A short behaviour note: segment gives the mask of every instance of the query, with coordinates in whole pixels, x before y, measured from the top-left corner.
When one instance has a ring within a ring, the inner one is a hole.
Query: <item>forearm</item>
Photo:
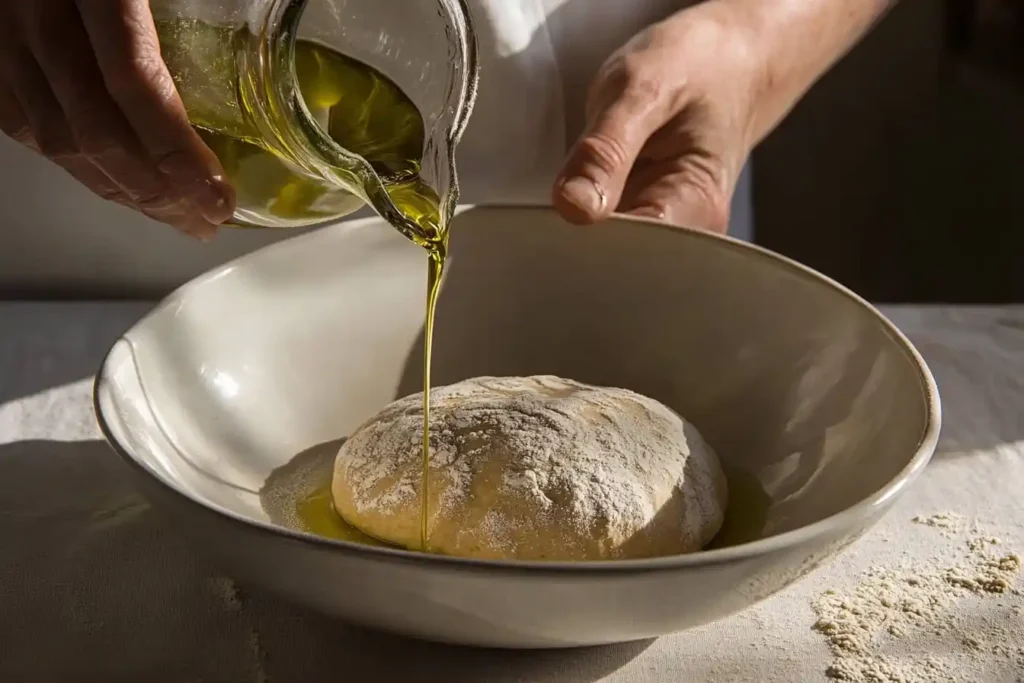
[[[751,134],[755,144],[771,131],[810,87],[858,42],[895,2],[895,0],[718,0],[732,6],[754,33],[762,66],[756,88],[755,99],[757,103]]]

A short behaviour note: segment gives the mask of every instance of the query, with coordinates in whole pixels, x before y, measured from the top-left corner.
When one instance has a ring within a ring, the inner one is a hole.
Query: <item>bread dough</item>
[[[659,402],[624,389],[594,387],[552,376],[495,378],[482,376],[432,391],[428,548],[434,552],[477,558],[533,560],[595,560],[673,555],[698,550],[720,530],[727,500],[727,485],[717,457],[695,428]],[[335,508],[347,522],[379,540],[414,549],[420,548],[420,514],[422,393],[394,401],[356,431],[342,447],[336,459],[332,488]]]

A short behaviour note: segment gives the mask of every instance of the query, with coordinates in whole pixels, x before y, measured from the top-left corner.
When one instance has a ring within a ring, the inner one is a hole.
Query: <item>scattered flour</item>
[[[912,519],[914,523],[948,531],[954,533],[961,531],[966,527],[967,521],[964,517],[955,513],[946,512],[944,513],[939,513],[928,516],[917,516]]]
[[[210,579],[210,585],[212,591],[231,612],[239,612],[243,608],[243,604],[240,592],[234,580],[226,577],[215,577]]]
[[[945,537],[966,536],[966,541],[952,556],[947,553],[945,561],[936,559],[913,566],[877,567],[866,572],[857,585],[847,592],[826,591],[812,604],[818,618],[813,628],[826,637],[834,659],[826,672],[828,679],[853,683],[921,683],[978,680],[980,667],[998,657],[1011,668],[1024,667],[1024,648],[1006,646],[1021,639],[1011,637],[1011,630],[1016,629],[1021,605],[1008,605],[1008,598],[1021,595],[1014,585],[1022,563],[1019,555],[1002,550],[1000,541],[959,516],[947,513],[912,519],[915,523],[938,529]],[[895,649],[916,654],[900,656],[893,653]]]
[[[249,647],[254,663],[254,677],[255,683],[272,683],[266,669],[266,660],[267,656],[263,645],[261,633],[254,629],[249,632]]]
[[[245,617],[245,603],[237,584],[232,578],[219,576],[209,578],[209,586],[214,595],[221,601],[227,611],[241,618]],[[249,628],[247,642],[247,648],[251,663],[253,679],[253,683],[272,683],[266,665],[267,655],[260,632],[254,628]]]

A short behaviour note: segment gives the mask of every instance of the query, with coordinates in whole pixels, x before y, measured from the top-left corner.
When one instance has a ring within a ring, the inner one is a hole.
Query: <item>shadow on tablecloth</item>
[[[626,665],[651,645],[647,642],[583,650],[531,652],[493,652],[415,642],[358,629],[263,595],[235,589],[189,542],[168,528],[133,489],[124,466],[103,442],[20,441],[0,447],[0,681],[105,681],[190,682],[211,681],[268,683],[317,680],[374,681],[443,681],[447,683],[592,683]]]
[[[100,302],[84,303],[5,302],[0,308],[0,329],[4,335],[0,348],[0,404],[92,377],[97,370],[105,354],[120,334],[152,307],[146,302],[125,302],[114,304]]]

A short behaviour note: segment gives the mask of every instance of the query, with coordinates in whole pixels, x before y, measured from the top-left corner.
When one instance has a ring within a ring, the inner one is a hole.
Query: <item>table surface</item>
[[[836,560],[776,597],[729,619],[676,636],[619,646],[560,652],[492,652],[426,644],[368,632],[319,616],[256,591],[240,589],[155,516],[125,478],[125,469],[101,440],[91,411],[91,378],[110,342],[149,308],[139,303],[0,303],[0,681],[183,681],[268,682],[313,681],[329,674],[340,680],[542,683],[740,681],[795,683],[824,681],[833,656],[826,638],[812,628],[817,618],[811,604],[827,590],[854,591],[870,568],[949,561],[966,545],[957,531],[913,523],[912,518],[953,511],[999,538],[1008,552],[1024,552],[1024,344],[1024,307],[972,308],[891,307],[884,310],[914,341],[936,375],[943,399],[944,425],[939,451],[923,475],[881,524]],[[1000,643],[1024,654],[1023,597],[1013,591],[993,598],[965,596],[950,603],[952,632],[887,643],[879,654],[897,662],[922,657],[957,660],[972,657],[975,681],[1024,681],[1022,659],[967,653],[961,638],[995,627]]]

